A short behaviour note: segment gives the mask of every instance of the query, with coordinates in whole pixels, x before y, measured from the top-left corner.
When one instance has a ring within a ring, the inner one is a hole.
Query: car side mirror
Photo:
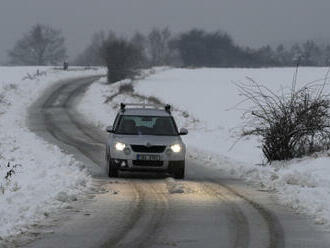
[[[113,133],[113,126],[107,126],[106,129],[107,132],[109,133]]]
[[[188,130],[185,128],[181,128],[179,132],[179,135],[187,135],[188,134]]]

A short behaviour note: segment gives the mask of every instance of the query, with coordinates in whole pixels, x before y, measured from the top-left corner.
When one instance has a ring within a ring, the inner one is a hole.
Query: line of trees
[[[130,50],[139,50],[139,54],[134,56],[135,67],[167,66],[200,67],[256,67],[279,66],[292,66],[298,63],[303,66],[326,66],[330,65],[330,45],[320,45],[313,41],[307,41],[300,44],[296,43],[290,47],[280,45],[274,49],[268,45],[255,50],[248,47],[243,47],[236,44],[230,35],[221,31],[209,32],[199,29],[194,29],[174,35],[169,28],[154,28],[147,34],[137,32],[129,39],[119,38],[113,31],[108,34],[104,32],[98,32],[94,34],[89,45],[73,62],[77,65],[90,65],[101,66],[106,65],[109,61],[108,54],[104,53],[111,53],[108,43],[117,40],[135,48]],[[17,41],[13,48],[8,53],[9,63],[13,65],[52,65],[62,63],[67,57],[64,37],[61,31],[45,25],[39,24],[35,25]]]
[[[258,49],[254,49],[247,47],[243,47],[236,44],[230,35],[221,31],[209,32],[199,29],[195,29],[175,35],[167,28],[161,29],[155,28],[147,35],[138,32],[130,39],[126,40],[138,48],[141,52],[145,61],[141,62],[145,66],[161,66],[166,65],[173,66],[196,67],[248,67],[287,66],[294,66],[298,63],[303,66],[326,66],[330,65],[330,45],[320,45],[315,42],[310,40],[300,44],[296,43],[290,47],[286,47],[282,44],[275,48],[267,45]],[[100,47],[100,40],[107,40],[106,36],[103,31],[94,35],[90,44],[83,53],[79,55],[75,61],[75,64],[84,65],[98,65],[102,64],[102,55],[99,54],[100,49],[94,49]],[[116,36],[111,31],[109,36]]]

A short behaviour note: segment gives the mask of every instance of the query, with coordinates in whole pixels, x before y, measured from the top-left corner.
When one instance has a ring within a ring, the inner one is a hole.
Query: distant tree
[[[276,51],[277,54],[281,54],[285,53],[285,48],[283,44],[281,44],[277,46]]]
[[[256,51],[256,52],[255,56],[259,66],[276,66],[280,65],[278,58],[272,48],[268,45],[263,47],[262,47]]]
[[[107,66],[108,72],[108,82],[111,83],[119,81],[128,78],[134,78],[138,73],[138,71],[141,67],[141,63],[144,59],[140,49],[135,45],[128,41],[127,40],[114,37],[109,37],[104,43],[102,47],[102,54]]]
[[[171,52],[172,52],[169,46],[169,43],[171,39],[171,33],[169,29],[170,28],[159,29],[155,28],[149,33],[148,37],[149,45],[149,54],[151,63],[153,66],[157,66],[168,65],[170,64],[171,56],[172,56]]]
[[[148,54],[147,50],[148,46],[148,38],[143,34],[139,32],[136,32],[133,37],[132,37],[130,41],[136,48],[140,50],[140,51],[143,56],[144,60],[141,60],[140,62],[140,66],[143,67],[147,67],[149,64],[150,63],[147,58]]]
[[[205,57],[208,57],[206,45],[203,41],[205,36],[205,32],[203,30],[193,29],[193,30],[181,34],[176,41],[176,46],[179,52],[184,65],[185,66],[201,66],[205,65]]]
[[[310,40],[311,41],[306,41],[302,46],[302,58],[301,65],[310,66],[314,66],[319,65],[322,63],[320,59],[321,55],[320,49],[316,43],[314,41]]]
[[[253,53],[245,51],[245,50],[235,45],[229,34],[220,31],[214,32],[209,32],[209,33],[199,29],[193,29],[180,35],[175,42],[183,62],[184,66],[201,67],[201,66],[212,67],[221,67],[238,66],[250,64],[253,56]]]
[[[297,43],[296,43],[291,47],[290,52],[290,56],[292,63],[292,65],[301,64],[303,53],[301,46]]]
[[[82,53],[78,55],[74,62],[75,65],[86,66],[100,66],[105,65],[105,62],[103,57],[101,53],[101,49],[106,39],[105,31],[101,31],[96,33],[92,36],[92,38],[90,43],[87,47]]]
[[[279,45],[278,45],[275,51],[275,56],[279,64],[279,66],[287,66],[292,64],[292,59],[289,52],[287,50],[284,46],[285,45],[281,44]]]
[[[131,39],[130,42],[136,46],[136,47],[140,49],[145,53],[146,53],[147,46],[148,40],[147,42],[147,37],[143,34],[139,32],[136,32]]]
[[[324,57],[324,65],[326,66],[330,66],[330,45],[327,45],[324,49],[324,53],[323,51]]]
[[[53,65],[61,63],[65,60],[66,56],[66,49],[64,45],[64,38],[61,31],[57,30],[45,25],[38,24],[33,26],[29,32],[23,35],[21,39],[17,41],[13,48],[8,53],[10,64],[19,65]]]

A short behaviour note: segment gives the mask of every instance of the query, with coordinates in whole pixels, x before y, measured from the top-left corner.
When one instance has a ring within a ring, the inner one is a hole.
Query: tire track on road
[[[249,248],[250,232],[249,225],[247,217],[244,214],[236,204],[234,204],[232,200],[225,196],[226,195],[217,190],[215,190],[207,183],[201,183],[201,189],[207,194],[208,194],[213,197],[217,198],[223,202],[227,205],[231,212],[232,221],[235,225],[233,226],[232,231],[236,235],[233,235],[233,248]]]
[[[42,107],[44,116],[44,120],[49,132],[58,140],[76,148],[81,152],[86,155],[97,164],[100,164],[100,160],[91,155],[88,150],[89,143],[98,144],[103,144],[104,141],[99,134],[96,138],[96,130],[86,129],[89,126],[85,123],[82,123],[75,113],[73,106],[74,100],[94,81],[84,80],[88,82],[81,83],[77,86],[68,83],[58,88],[47,100]],[[160,197],[152,184],[146,186],[145,182],[136,180],[131,181],[127,180],[136,193],[134,210],[127,218],[128,221],[123,229],[116,236],[109,239],[102,247],[145,247],[146,243],[150,243],[152,239],[153,233],[157,231],[160,225],[160,221],[164,213],[163,205],[167,206],[166,200],[165,196]],[[61,127],[57,125],[56,115],[52,115],[50,110],[57,109],[66,114],[70,121],[82,134],[86,136],[84,140],[80,140],[66,133]],[[137,236],[134,232],[139,229],[144,231]],[[151,222],[144,222],[147,218]]]
[[[249,243],[250,233],[248,219],[237,205],[233,204],[231,200],[226,195],[215,190],[207,184],[203,183],[202,187],[206,193],[216,197],[220,200],[231,206],[232,214],[232,218],[234,219],[235,227],[233,230],[236,234],[233,248],[245,248],[249,247]],[[275,216],[258,204],[225,185],[224,185],[213,179],[208,178],[209,181],[217,184],[227,191],[249,203],[260,214],[267,224],[269,235],[269,244],[266,248],[283,248],[284,246],[283,231]],[[81,84],[69,93],[61,105],[73,124],[90,139],[95,143],[101,144],[105,141],[100,138],[100,136],[96,137],[96,132],[90,129],[86,130],[87,124],[82,122],[78,117],[73,108],[74,101],[91,83],[90,82]],[[150,244],[151,243],[150,239],[157,228],[155,227],[161,225],[161,216],[158,214],[154,214],[150,220],[152,224],[153,228],[145,228],[145,230],[151,230],[143,234],[138,240],[124,233],[108,243],[103,247],[126,247],[122,245],[133,244],[136,247],[147,247],[146,242]],[[146,198],[146,194],[150,194],[150,189],[153,193],[155,191],[153,187],[147,189],[143,187],[141,189],[141,182],[137,183],[135,182],[131,185],[137,189],[139,202],[136,206],[137,211],[133,215],[129,227],[125,232],[129,232],[131,230],[135,230],[139,222],[148,215],[150,216],[151,212],[145,213]],[[150,199],[154,198],[155,194],[152,196],[149,195]],[[158,209],[155,205],[153,209]],[[63,91],[65,87],[59,90]]]
[[[245,202],[257,212],[261,216],[265,223],[269,234],[267,247],[266,245],[265,248],[285,248],[285,236],[283,228],[281,224],[276,215],[272,213],[272,212],[256,202],[243,195],[236,190],[230,186],[225,184],[218,179],[210,176],[205,176],[205,173],[203,177],[199,176],[200,180],[205,188],[207,193],[212,193],[221,199],[225,200],[225,201],[233,206],[234,215],[235,215],[244,222],[244,220],[248,220],[249,216],[244,215],[244,213],[241,209],[243,204],[235,204],[235,198],[241,199],[241,201]],[[200,171],[196,170],[196,167],[189,168],[196,171],[195,175],[201,175]],[[242,224],[238,221],[238,228],[247,231],[247,227],[240,227],[239,225]],[[211,186],[210,187],[210,183],[217,186],[218,187]],[[207,181],[207,184],[202,180]],[[239,245],[236,247],[240,247]],[[240,243],[241,241],[237,242]]]

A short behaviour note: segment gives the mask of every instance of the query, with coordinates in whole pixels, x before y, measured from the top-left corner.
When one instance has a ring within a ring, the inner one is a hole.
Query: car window
[[[178,135],[177,129],[174,121],[172,117],[168,116],[169,117],[159,116],[142,116],[126,115],[122,115],[119,121],[119,123],[114,133],[120,134],[143,135],[156,135],[173,136]]]

